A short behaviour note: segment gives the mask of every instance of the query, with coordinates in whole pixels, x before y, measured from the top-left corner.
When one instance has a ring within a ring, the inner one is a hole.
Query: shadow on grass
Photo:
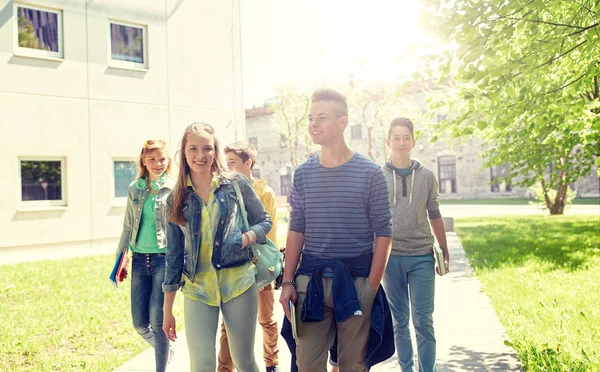
[[[536,261],[542,264],[546,270],[560,269],[570,271],[575,271],[582,267],[593,257],[600,255],[600,221],[598,216],[543,216],[505,217],[493,217],[460,219],[456,221],[456,230],[475,270],[486,269],[492,269],[509,266],[519,267],[530,261]]]

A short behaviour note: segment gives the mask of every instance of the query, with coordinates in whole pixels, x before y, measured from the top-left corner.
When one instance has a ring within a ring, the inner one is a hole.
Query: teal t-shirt
[[[139,229],[135,247],[132,247],[132,251],[138,253],[164,253],[164,249],[159,249],[156,234],[155,200],[156,196],[154,194],[150,194],[145,201],[143,206]]]
[[[407,168],[400,168],[393,166],[396,172],[397,173],[403,177],[405,177],[409,175],[412,171],[412,169],[414,165],[414,160],[411,160],[411,165]]]

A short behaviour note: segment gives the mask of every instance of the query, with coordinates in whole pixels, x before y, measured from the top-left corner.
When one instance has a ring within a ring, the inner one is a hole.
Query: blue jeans
[[[403,372],[414,371],[412,342],[409,330],[409,308],[416,334],[419,365],[419,371],[426,372],[436,371],[436,343],[433,322],[435,283],[434,258],[432,254],[416,256],[404,256],[391,254],[386,268],[382,283],[386,292],[393,317],[395,342],[399,364]]]
[[[138,333],[154,348],[155,352],[156,372],[165,372],[169,353],[169,342],[162,329],[163,319],[163,308],[164,296],[162,290],[162,284],[164,280],[165,272],[165,256],[161,254],[144,254],[134,253],[132,261],[131,288],[131,308],[133,324]]]

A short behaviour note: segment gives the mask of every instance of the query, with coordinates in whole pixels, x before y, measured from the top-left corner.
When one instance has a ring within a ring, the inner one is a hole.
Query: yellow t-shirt
[[[238,267],[222,269],[218,271],[214,268],[211,262],[215,235],[219,221],[220,208],[214,194],[220,182],[220,178],[216,175],[212,180],[208,203],[206,206],[200,197],[202,205],[201,226],[201,236],[198,260],[194,277],[194,284],[184,275],[185,284],[182,291],[185,296],[191,299],[196,300],[211,306],[218,306],[242,294],[255,283],[255,273],[254,266],[250,261]],[[188,174],[187,185],[194,187]]]
[[[272,221],[272,226],[271,230],[267,234],[267,238],[270,239],[278,248],[277,237],[277,215],[276,198],[274,190],[268,185],[266,181],[262,180],[256,179],[252,186],[258,197],[262,203],[266,211],[269,215]]]

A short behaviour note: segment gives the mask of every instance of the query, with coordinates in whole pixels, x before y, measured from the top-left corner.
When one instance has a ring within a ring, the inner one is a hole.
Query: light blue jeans
[[[216,339],[219,315],[220,310],[222,313],[227,332],[230,351],[234,366],[238,372],[260,372],[255,360],[254,352],[258,307],[258,292],[255,284],[239,296],[234,298],[220,306],[210,306],[198,301],[185,297],[184,304],[185,329],[190,357],[190,366],[191,372],[214,372],[216,368]]]
[[[416,256],[404,256],[391,254],[386,268],[382,283],[386,292],[393,317],[395,341],[399,364],[403,372],[414,372],[413,351],[411,337],[409,330],[409,314],[411,314],[416,335],[419,365],[419,372],[432,372],[436,370],[436,343],[433,322],[435,283],[434,258],[432,254]]]

